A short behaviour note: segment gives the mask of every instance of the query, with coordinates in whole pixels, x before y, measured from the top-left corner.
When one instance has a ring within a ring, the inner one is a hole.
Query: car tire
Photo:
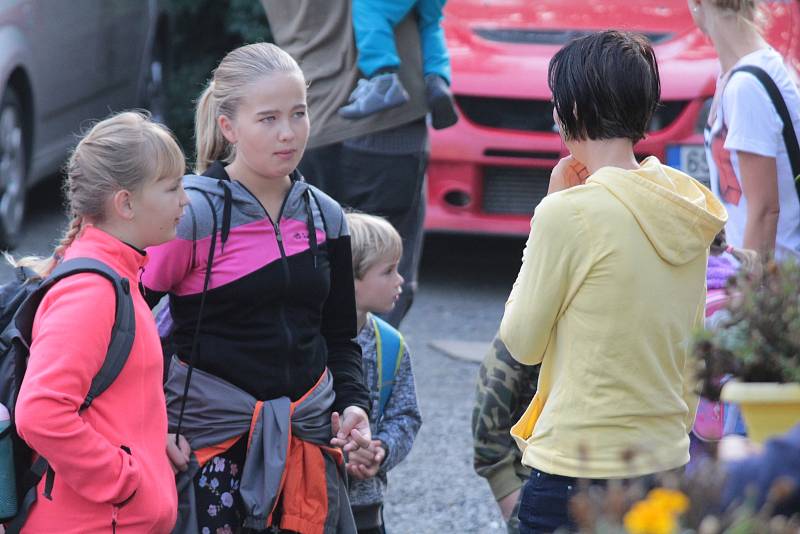
[[[21,235],[26,203],[26,193],[28,168],[27,155],[25,144],[23,108],[19,97],[13,88],[7,86],[0,99],[0,249],[12,250],[18,243]]]
[[[149,111],[153,120],[162,124],[166,122],[167,102],[166,86],[167,66],[167,53],[168,51],[163,39],[157,36],[154,42],[150,57],[150,61],[146,67],[143,100],[143,107]]]

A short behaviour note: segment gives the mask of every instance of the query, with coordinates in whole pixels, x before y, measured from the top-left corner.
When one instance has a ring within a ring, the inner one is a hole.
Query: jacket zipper
[[[118,519],[119,507],[115,505],[113,505],[112,510],[112,518],[111,522],[112,530],[112,534],[116,534],[116,528]]]
[[[145,270],[144,266],[139,268],[138,284],[140,292],[142,296],[142,297],[146,298],[146,289],[142,281],[143,275]]]
[[[283,242],[283,238],[280,230],[279,223],[282,217],[286,203],[292,193],[295,185],[295,181],[292,181],[290,188],[282,202],[278,216],[278,224],[270,217],[269,213],[258,198],[243,184],[239,183],[259,205],[273,227],[281,256],[281,260],[284,273],[284,297],[288,296],[290,285],[290,272]],[[287,352],[294,345],[293,336],[286,317],[284,300],[281,304],[279,309],[279,313],[283,329],[286,336]]]

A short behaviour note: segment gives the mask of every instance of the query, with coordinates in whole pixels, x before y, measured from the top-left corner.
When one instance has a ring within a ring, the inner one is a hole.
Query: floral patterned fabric
[[[240,526],[242,522],[243,512],[239,489],[241,468],[246,454],[246,440],[242,439],[226,452],[213,458],[206,463],[195,480],[195,492],[198,515],[198,525],[201,534],[233,534],[241,532]],[[271,532],[271,530],[259,531],[262,532]]]

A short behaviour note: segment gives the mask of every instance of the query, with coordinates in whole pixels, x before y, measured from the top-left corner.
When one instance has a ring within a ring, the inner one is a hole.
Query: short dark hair
[[[643,35],[614,31],[605,31],[588,35],[574,40],[557,52],[550,62],[548,72],[548,82],[553,95],[556,112],[566,139],[582,140],[586,139],[597,140],[619,138],[626,138],[635,143],[645,137],[650,120],[659,103],[661,89],[658,67],[654,52],[648,40]]]

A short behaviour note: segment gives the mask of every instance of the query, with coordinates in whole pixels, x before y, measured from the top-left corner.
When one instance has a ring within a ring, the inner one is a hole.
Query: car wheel
[[[144,107],[150,111],[152,119],[157,122],[162,123],[166,122],[167,97],[165,80],[166,72],[166,55],[167,51],[162,39],[156,38],[152,50],[150,62],[147,68],[144,89]]]
[[[10,88],[6,88],[0,101],[0,247],[7,249],[13,249],[19,241],[24,217],[26,200],[27,166],[24,138],[24,131],[22,109],[19,98],[14,90]]]

